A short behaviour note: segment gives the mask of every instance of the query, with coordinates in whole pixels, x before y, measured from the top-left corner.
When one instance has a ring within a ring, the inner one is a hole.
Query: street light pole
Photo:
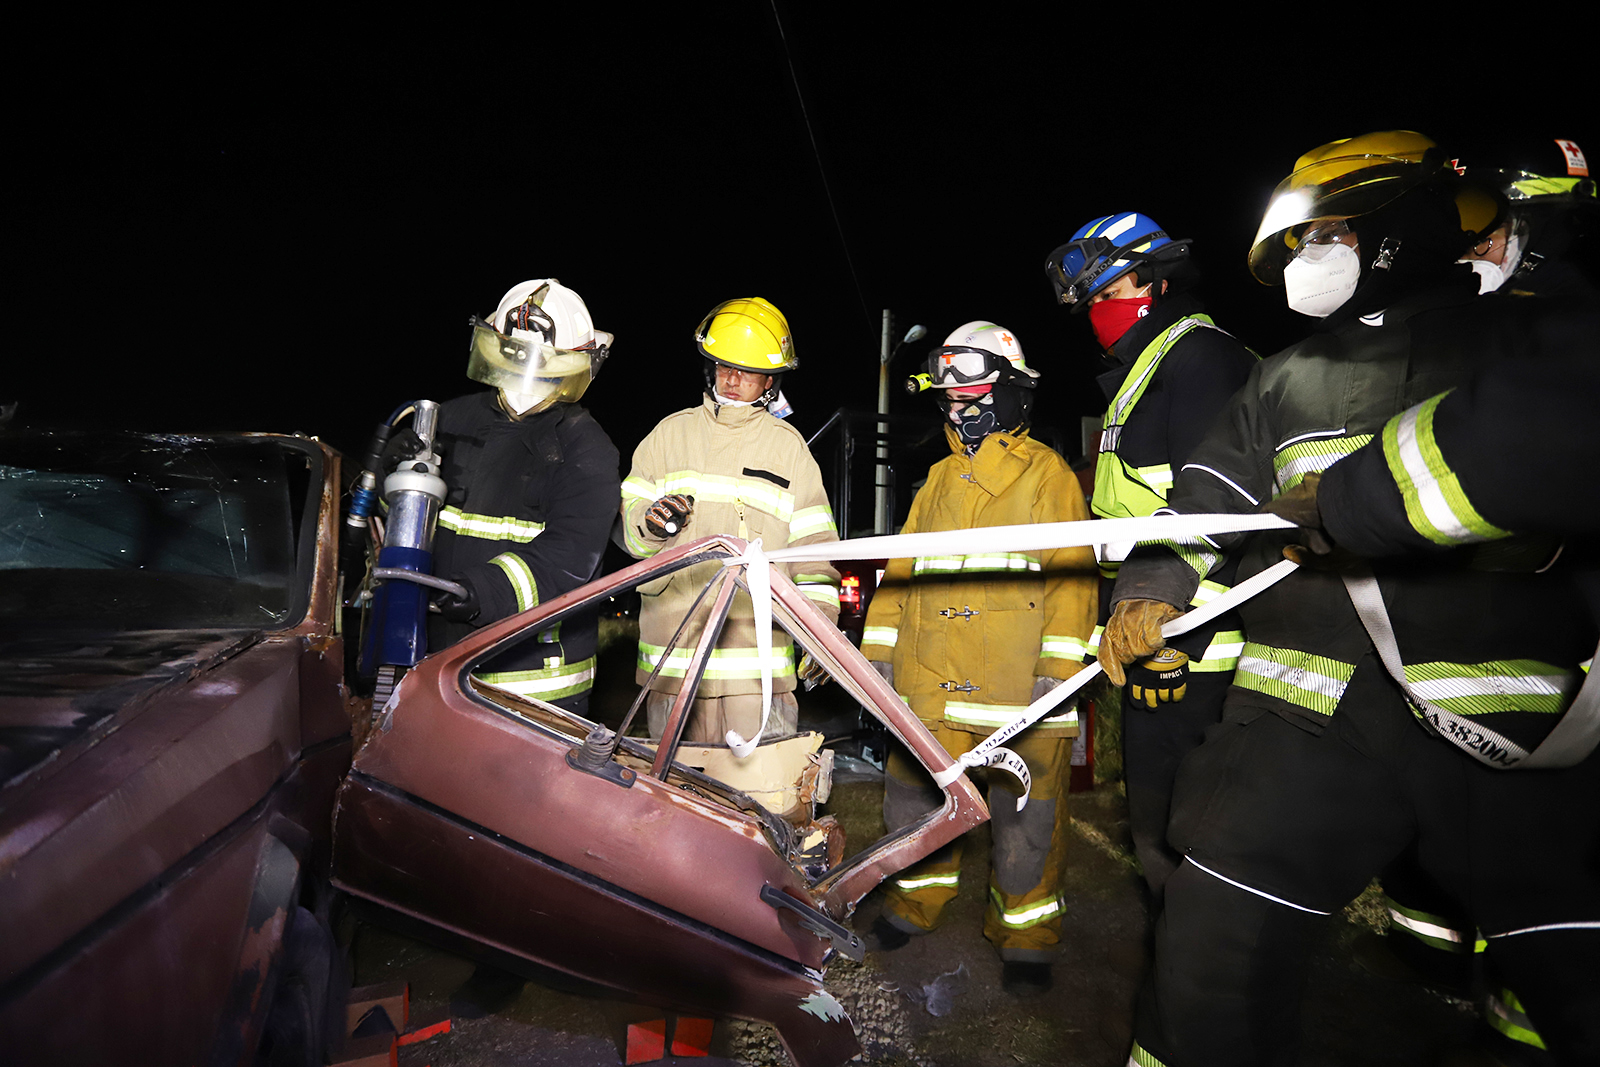
[[[889,365],[901,345],[919,340],[926,336],[926,327],[920,324],[913,325],[899,342],[891,346],[892,315],[890,309],[883,309],[882,317],[878,403],[878,415],[887,415],[889,394]],[[887,436],[889,429],[888,423],[881,421],[877,424],[878,442],[876,454],[874,534],[881,535],[889,533],[890,526],[888,483],[888,453]]]
[[[888,534],[888,473],[887,422],[881,421],[877,424],[878,441],[876,453],[874,533],[880,535]],[[890,340],[891,326],[891,309],[883,309],[882,318],[877,412],[881,415],[888,414],[889,390],[888,366],[891,354]]]

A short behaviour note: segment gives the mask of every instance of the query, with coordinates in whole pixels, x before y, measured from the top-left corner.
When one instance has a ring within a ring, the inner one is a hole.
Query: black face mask
[[[985,437],[997,431],[1026,429],[1029,424],[1032,390],[996,384],[987,395],[970,401],[953,411],[948,399],[941,405],[962,443],[971,449],[980,444]]]
[[[969,448],[977,446],[985,437],[1001,428],[999,419],[995,411],[994,398],[991,394],[971,401],[959,409],[952,407],[948,416],[953,424],[961,442]]]

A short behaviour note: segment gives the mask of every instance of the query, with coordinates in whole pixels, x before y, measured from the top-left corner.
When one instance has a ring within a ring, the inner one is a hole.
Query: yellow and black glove
[[[1106,676],[1115,686],[1120,687],[1126,683],[1124,666],[1142,659],[1162,648],[1166,642],[1160,631],[1162,625],[1184,613],[1179,609],[1161,601],[1146,599],[1128,599],[1117,603],[1102,635],[1097,658]]]
[[[1160,650],[1127,671],[1133,701],[1154,710],[1159,703],[1176,703],[1185,697],[1189,665],[1189,655],[1169,647]]]

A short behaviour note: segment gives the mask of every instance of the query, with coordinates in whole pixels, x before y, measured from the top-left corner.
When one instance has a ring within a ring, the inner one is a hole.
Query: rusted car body
[[[248,1063],[254,1058],[302,890],[328,862],[333,795],[349,764],[351,721],[344,688],[341,639],[335,631],[338,455],[312,439],[264,435],[10,434],[0,439],[0,1059],[9,1064]]]
[[[859,956],[860,944],[845,926],[856,904],[875,884],[987,819],[987,809],[965,776],[947,785],[942,808],[846,860],[838,841],[819,851],[806,845],[835,831],[817,823],[795,825],[683,761],[677,738],[744,566],[725,566],[702,594],[711,616],[702,633],[678,647],[691,656],[687,676],[659,747],[617,735],[548,704],[519,698],[472,679],[473,665],[566,617],[677,569],[708,560],[738,560],[747,546],[732,537],[713,537],[673,549],[519,615],[494,624],[415,666],[376,717],[337,801],[333,879],[340,888],[510,960],[523,960],[670,1010],[770,1021],[801,1067],[839,1064],[860,1050],[847,1017],[822,987],[823,968],[836,950]],[[949,767],[951,759],[846,638],[782,575],[772,571],[773,616],[932,772]]]

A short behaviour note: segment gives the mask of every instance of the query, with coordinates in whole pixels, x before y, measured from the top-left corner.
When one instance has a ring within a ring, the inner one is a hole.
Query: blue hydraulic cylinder
[[[412,582],[390,580],[378,588],[373,599],[368,631],[369,639],[363,651],[361,673],[369,675],[382,665],[412,666],[427,655],[426,628],[430,588]],[[383,547],[378,554],[378,566],[400,568],[431,575],[432,555],[430,551],[402,546]]]

